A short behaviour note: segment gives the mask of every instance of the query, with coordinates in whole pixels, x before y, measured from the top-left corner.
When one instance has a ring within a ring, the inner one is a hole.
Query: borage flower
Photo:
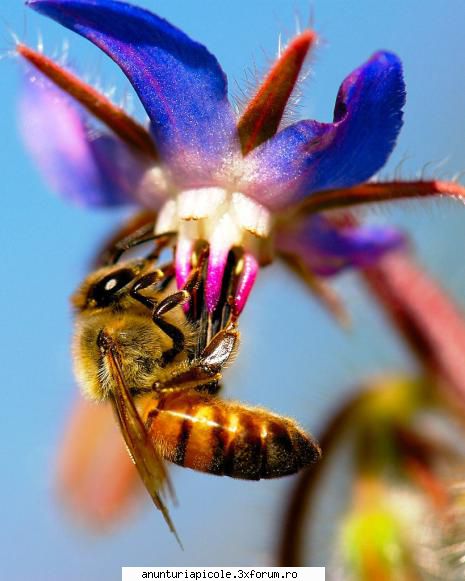
[[[32,0],[27,4],[94,42],[120,66],[133,85],[149,117],[149,130],[129,117],[127,113],[57,63],[21,44],[16,49],[31,64],[22,101],[22,122],[26,141],[49,182],[64,198],[85,206],[108,206],[136,204],[157,212],[156,232],[177,231],[176,270],[178,285],[182,285],[191,267],[191,255],[197,239],[208,240],[210,247],[206,289],[208,309],[214,310],[219,295],[228,252],[232,248],[243,252],[242,270],[234,299],[234,313],[240,315],[259,269],[275,254],[295,269],[322,298],[334,305],[319,277],[334,275],[347,267],[367,267],[389,250],[401,246],[405,238],[393,228],[357,226],[353,221],[323,214],[324,210],[392,199],[445,193],[463,197],[463,189],[456,184],[438,181],[366,183],[386,162],[401,127],[405,93],[400,60],[389,52],[379,52],[347,77],[338,92],[333,123],[302,121],[280,129],[285,109],[316,35],[308,30],[297,36],[280,56],[238,119],[227,100],[226,78],[215,58],[203,47],[166,22],[145,10],[110,0]],[[76,506],[95,518],[93,507],[104,501],[108,511],[100,517],[105,522],[115,517],[136,482],[136,473],[124,466],[125,481],[101,500],[90,456],[83,451],[72,464],[61,462],[61,479],[68,492],[71,488]],[[115,453],[115,473],[126,461],[120,440],[100,432],[94,439]],[[84,419],[75,415],[77,432],[94,412],[83,408]]]
[[[87,206],[111,206],[132,202],[157,211],[156,233],[177,231],[176,270],[178,286],[182,286],[190,270],[193,249],[197,239],[208,240],[210,249],[206,286],[206,302],[211,312],[217,304],[228,253],[233,248],[243,251],[242,269],[232,308],[237,316],[243,309],[260,265],[266,264],[275,253],[306,275],[330,276],[349,266],[364,267],[376,261],[386,251],[400,246],[405,238],[391,227],[360,227],[353,224],[335,224],[319,212],[336,207],[395,198],[441,193],[464,195],[457,183],[427,182],[364,183],[385,165],[401,128],[405,91],[400,60],[390,52],[378,52],[345,79],[337,96],[333,123],[301,121],[277,131],[308,51],[317,38],[308,30],[296,37],[279,58],[238,120],[227,98],[227,81],[217,61],[205,48],[162,19],[146,10],[111,0],[29,0],[28,5],[92,41],[121,67],[136,91],[150,119],[149,132],[90,86],[42,55],[20,44],[17,51],[36,67],[23,100],[23,123],[27,142],[52,185],[66,198]],[[106,126],[101,130],[90,129],[89,112]]]

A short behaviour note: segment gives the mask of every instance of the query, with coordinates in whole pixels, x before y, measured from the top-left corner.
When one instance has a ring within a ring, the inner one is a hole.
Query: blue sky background
[[[53,469],[55,451],[75,393],[69,353],[71,322],[68,297],[84,274],[93,251],[122,214],[84,211],[67,205],[49,192],[23,149],[16,127],[16,105],[20,76],[20,63],[6,55],[13,46],[9,29],[34,46],[41,31],[47,54],[53,54],[65,37],[71,41],[71,60],[80,71],[102,79],[105,87],[115,84],[123,95],[127,84],[120,71],[95,49],[71,33],[24,8],[20,0],[3,0],[0,9],[1,91],[0,95],[2,224],[0,230],[3,276],[0,344],[2,380],[0,439],[2,445],[0,579],[118,580],[121,565],[270,565],[291,478],[273,482],[244,483],[177,469],[172,471],[181,506],[172,513],[187,550],[181,552],[156,511],[145,501],[140,511],[107,536],[97,536],[75,525],[54,496]],[[277,50],[279,33],[285,41],[295,32],[297,18],[303,27],[311,17],[323,40],[304,88],[298,115],[329,121],[338,87],[345,76],[378,49],[392,49],[403,58],[408,92],[404,130],[385,173],[390,176],[404,157],[401,176],[412,177],[428,163],[446,162],[439,171],[448,177],[465,169],[465,3],[461,0],[335,1],[237,0],[233,2],[202,1],[140,0],[140,4],[151,8],[208,46],[229,76],[232,95],[238,94],[237,85],[244,86],[245,71],[254,64],[263,72]],[[277,264],[263,272],[242,320],[243,339],[240,355],[227,377],[227,393],[237,399],[260,404],[293,417],[315,432],[342,394],[367,375],[413,367],[410,359],[351,275],[340,278],[336,285],[345,294],[355,323],[351,333],[341,331],[310,297],[302,285]],[[406,227],[412,236],[420,262],[446,286],[465,307],[465,272],[463,263],[465,208],[459,203],[437,201],[379,208],[365,215],[372,221],[395,223]]]

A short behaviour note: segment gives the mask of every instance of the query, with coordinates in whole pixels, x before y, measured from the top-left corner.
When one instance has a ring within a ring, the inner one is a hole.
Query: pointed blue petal
[[[405,101],[405,89],[400,61],[393,53],[378,52],[368,61],[349,75],[342,84],[337,97],[333,123],[320,123],[313,121],[302,121],[285,129],[251,153],[246,159],[248,167],[244,185],[250,195],[274,211],[300,201],[312,192],[347,187],[366,181],[382,168],[391,153],[402,125],[402,111]]]
[[[372,265],[383,256],[386,252],[403,247],[406,242],[405,238],[397,229],[384,226],[337,226],[321,215],[316,215],[305,218],[300,223],[278,233],[276,240],[277,251],[298,255],[312,272],[321,276],[331,276],[351,267],[362,268]]]
[[[215,57],[202,45],[193,41],[182,32],[157,16],[143,9],[113,0],[29,0],[28,6],[52,18],[91,41],[104,51],[120,66],[131,82],[139,96],[151,120],[153,134],[161,158],[171,170],[174,179],[183,186],[207,185],[216,181],[215,172],[220,171],[222,162],[239,149],[235,118],[227,98],[227,81]]]
[[[90,128],[89,117],[78,104],[40,73],[34,70],[28,70],[19,104],[20,123],[25,143],[51,188],[67,200],[83,206],[113,206],[135,202],[134,196],[146,172],[151,167],[145,159],[135,155],[120,139],[112,135],[100,135]]]

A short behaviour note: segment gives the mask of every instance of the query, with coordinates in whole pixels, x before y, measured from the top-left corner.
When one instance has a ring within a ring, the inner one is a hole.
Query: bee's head
[[[73,356],[76,378],[84,394],[92,399],[99,400],[105,399],[111,391],[114,379],[107,355],[111,344],[121,357],[121,370],[130,387],[150,386],[153,381],[151,376],[154,365],[153,361],[159,359],[166,347],[160,336],[160,332],[153,322],[149,311],[131,296],[131,290],[139,279],[154,270],[150,261],[134,260],[111,266],[102,268],[90,274],[83,282],[72,297],[72,303],[75,310],[75,329],[73,341]],[[169,343],[168,337],[164,340]]]
[[[146,266],[143,261],[134,261],[102,268],[90,274],[84,281],[73,295],[71,299],[73,306],[77,312],[92,310],[109,307],[117,307],[128,296],[131,285],[136,278],[140,275]]]

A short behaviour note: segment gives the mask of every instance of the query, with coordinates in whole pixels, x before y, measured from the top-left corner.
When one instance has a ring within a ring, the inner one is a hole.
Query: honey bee
[[[150,495],[173,533],[178,537],[162,496],[165,491],[172,492],[164,460],[199,471],[245,479],[274,478],[294,473],[319,459],[321,453],[318,444],[293,421],[262,409],[220,399],[218,395],[223,369],[233,358],[238,346],[239,336],[237,324],[231,316],[228,297],[237,269],[237,259],[233,257],[225,278],[223,299],[215,313],[209,315],[201,298],[208,249],[200,248],[197,260],[183,289],[172,291],[174,272],[172,262],[157,268],[160,252],[170,244],[170,235],[154,236],[152,227],[148,225],[118,242],[106,258],[107,265],[99,268],[87,277],[72,297],[75,314],[75,330],[73,345],[75,374],[83,394],[96,401],[111,401],[128,450]],[[147,257],[119,261],[123,252],[149,239],[155,242],[154,248]]]

